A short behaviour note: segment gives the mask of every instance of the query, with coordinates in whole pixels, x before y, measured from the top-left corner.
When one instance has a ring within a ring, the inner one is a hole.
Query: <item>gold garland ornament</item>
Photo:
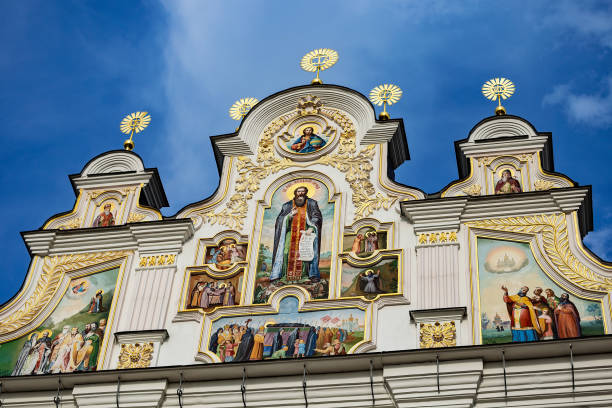
[[[489,219],[468,222],[467,225],[478,228],[491,230],[529,234],[540,234],[543,242],[543,250],[556,269],[560,273],[569,281],[587,290],[604,291],[612,290],[612,279],[595,273],[577,259],[571,252],[566,218],[566,214],[558,214],[546,215],[542,215]]]
[[[509,79],[505,78],[493,78],[484,83],[482,87],[482,92],[484,96],[488,99],[493,101],[498,100],[498,105],[495,110],[495,115],[506,115],[506,110],[501,104],[501,99],[505,100],[512,96],[515,91],[515,86]]]
[[[88,267],[120,258],[126,257],[131,253],[126,251],[113,251],[115,252],[92,253],[46,257],[42,267],[42,273],[38,280],[37,285],[25,304],[18,310],[9,315],[6,320],[0,322],[0,335],[10,333],[19,329],[36,318],[41,311],[45,308],[58,289],[58,286],[67,272]]]
[[[131,135],[129,136],[131,137],[124,142],[124,146],[125,150],[131,151],[134,147],[133,136],[135,133],[139,133],[143,131],[149,124],[151,120],[150,114],[149,116],[147,112],[136,112],[128,115],[121,121],[120,125],[120,129],[122,133]]]
[[[320,71],[326,70],[335,64],[338,60],[338,53],[334,50],[324,48],[320,48],[312,51],[303,56],[300,64],[302,69],[309,72],[316,72],[316,77],[311,82],[311,84],[321,84],[323,83],[319,76]]]
[[[371,90],[369,96],[370,101],[375,105],[379,106],[383,105],[383,111],[379,115],[379,120],[386,120],[390,119],[390,115],[386,110],[387,105],[391,105],[395,103],[401,99],[403,93],[401,89],[397,86],[393,84],[384,84],[376,87]]]

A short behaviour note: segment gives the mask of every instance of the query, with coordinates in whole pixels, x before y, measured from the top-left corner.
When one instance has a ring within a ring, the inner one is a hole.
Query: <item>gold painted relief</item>
[[[375,154],[375,145],[370,145],[357,152],[355,127],[349,117],[336,109],[323,107],[318,98],[311,96],[300,99],[300,106],[294,111],[271,122],[260,137],[256,163],[246,156],[238,156],[237,163],[238,178],[235,187],[235,192],[230,198],[225,208],[217,211],[209,211],[202,214],[204,220],[212,224],[218,223],[233,228],[242,228],[248,211],[248,203],[259,189],[261,180],[271,175],[292,167],[307,167],[315,163],[331,166],[345,174],[345,179],[351,185],[353,203],[355,207],[356,219],[361,219],[380,209],[388,210],[397,200],[397,196],[392,196],[377,192],[369,177],[373,169],[372,160]],[[310,112],[313,108],[319,115],[339,125],[341,130],[336,153],[325,155],[310,163],[299,163],[287,158],[276,157],[274,146],[275,136],[300,112]]]
[[[148,343],[122,344],[118,360],[117,369],[140,368],[145,368],[150,366],[154,350],[154,344],[150,342]]]

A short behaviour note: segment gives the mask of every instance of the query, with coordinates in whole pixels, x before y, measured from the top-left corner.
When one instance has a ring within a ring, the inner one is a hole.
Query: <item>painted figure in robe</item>
[[[511,323],[512,341],[517,342],[537,341],[541,335],[541,329],[538,321],[536,312],[530,299],[527,295],[529,289],[527,286],[523,286],[516,295],[508,295],[508,291],[506,287],[502,286],[504,293],[503,299],[506,304]]]
[[[307,276],[311,282],[318,282],[320,278],[319,263],[322,223],[322,215],[316,200],[308,198],[308,188],[303,185],[295,189],[293,199],[283,204],[275,224],[275,229],[272,272],[270,278],[273,283],[283,277],[289,282],[298,282]],[[300,241],[303,234],[315,234],[316,238],[313,242],[313,250],[314,254],[311,260],[301,260]]]
[[[93,227],[102,227],[111,226],[115,225],[115,221],[114,216],[111,211],[111,204],[105,204],[101,213],[94,219]]]
[[[291,146],[291,148],[294,152],[301,153],[307,153],[314,152],[322,148],[327,143],[324,139],[314,133],[314,127],[307,127],[303,129],[303,134],[295,140]]]
[[[495,187],[495,194],[499,194],[520,193],[522,190],[519,181],[513,177],[511,171],[507,169],[503,170],[501,179],[497,183]]]
[[[580,318],[579,313],[574,303],[569,300],[569,293],[563,293],[560,298],[560,301],[554,312],[555,320],[559,338],[568,338],[581,337]]]

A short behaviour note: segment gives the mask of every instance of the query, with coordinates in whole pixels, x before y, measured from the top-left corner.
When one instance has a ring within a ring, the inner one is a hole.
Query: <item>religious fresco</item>
[[[115,224],[116,214],[114,209],[114,205],[110,202],[104,202],[100,207],[100,211],[98,215],[94,219],[93,224],[92,222],[92,227],[101,227],[114,226]]]
[[[34,374],[65,373],[80,371],[95,371],[98,366],[101,348],[106,332],[107,321],[112,304],[119,269],[117,268],[83,277],[73,279],[59,303],[48,317],[35,331],[14,340],[0,344],[0,375],[9,375],[13,376]]]
[[[536,341],[606,334],[602,316],[601,303],[576,296],[554,282],[540,267],[533,256],[529,244],[525,243],[484,238],[478,238],[478,278],[480,298],[482,338],[483,344]]]
[[[522,192],[522,189],[520,183],[513,175],[511,169],[503,169],[500,174],[499,180],[495,183],[495,194],[505,194],[518,193]]]
[[[364,340],[365,320],[365,311],[359,308],[332,309],[298,312],[299,300],[292,295],[281,299],[278,313],[224,317],[213,322],[207,349],[214,354],[223,362],[310,357],[319,356],[343,355],[349,353],[353,347]]]
[[[279,288],[288,284],[301,286],[308,291],[313,299],[328,298],[335,203],[329,201],[329,191],[325,184],[317,180],[308,178],[295,180],[286,183],[276,190],[272,198],[271,206],[264,211],[263,221],[258,259],[254,298],[254,303],[266,303],[270,295]]]
[[[215,265],[216,268],[220,270],[225,270],[230,268],[234,264],[238,262],[242,262],[246,260],[247,246],[246,244],[238,243],[232,238],[225,238],[217,246],[207,246],[206,249],[205,263]]]
[[[318,151],[328,143],[327,136],[323,135],[318,125],[314,124],[309,124],[297,128],[296,134],[286,143],[286,147],[292,152],[295,153],[306,154]]]
[[[354,266],[344,260],[342,266],[341,291],[341,297],[347,297],[362,296],[368,299],[372,299],[381,294],[398,293],[398,260],[395,256],[394,258],[384,258],[374,265],[362,266]]]
[[[387,231],[376,231],[372,226],[366,226],[361,228],[355,234],[345,234],[343,241],[343,252],[351,252],[360,257],[369,257],[375,250],[387,249]]]
[[[230,276],[221,278],[212,276],[206,273],[192,273],[189,280],[188,294],[185,304],[186,309],[202,308],[205,312],[210,311],[219,306],[233,306],[241,304],[242,297],[243,269]]]

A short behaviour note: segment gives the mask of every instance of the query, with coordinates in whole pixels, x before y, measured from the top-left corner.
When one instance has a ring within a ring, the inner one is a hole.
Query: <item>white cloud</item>
[[[572,121],[579,122],[596,126],[607,126],[612,124],[612,77],[608,77],[602,82],[601,91],[591,94],[586,94],[574,92],[570,84],[557,85],[553,88],[552,92],[546,95],[543,100],[544,105],[561,105]]]
[[[605,47],[612,48],[612,3],[608,2],[584,1],[565,0],[555,4],[553,9],[544,20],[545,24],[564,27],[571,31],[587,39],[593,39]]]
[[[593,252],[604,260],[608,260],[612,259],[612,226],[607,226],[600,229],[593,231],[589,232],[587,236],[585,237],[584,242]]]

